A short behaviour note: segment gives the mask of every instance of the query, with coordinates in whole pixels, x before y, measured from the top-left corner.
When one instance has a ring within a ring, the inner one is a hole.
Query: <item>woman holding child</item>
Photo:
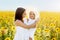
[[[14,39],[15,40],[32,40],[32,38],[28,36],[30,35],[28,34],[29,32],[28,33],[29,29],[37,27],[36,26],[37,21],[35,21],[31,24],[27,25],[29,24],[25,24],[29,22],[27,22],[25,23],[23,19],[25,18],[26,14],[26,10],[24,8],[18,7],[20,8],[17,8],[15,15],[15,21],[16,29],[16,33]]]

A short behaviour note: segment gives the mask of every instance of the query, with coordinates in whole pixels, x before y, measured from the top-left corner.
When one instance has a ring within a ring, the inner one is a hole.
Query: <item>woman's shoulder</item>
[[[16,27],[17,26],[23,22],[20,20],[16,20],[15,23]]]

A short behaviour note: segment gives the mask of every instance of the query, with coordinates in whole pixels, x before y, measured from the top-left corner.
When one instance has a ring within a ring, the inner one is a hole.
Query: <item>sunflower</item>
[[[1,27],[1,30],[3,34],[7,34],[8,30],[7,28],[3,27]]]
[[[3,40],[11,40],[10,37],[8,37]]]
[[[44,26],[47,27],[50,25],[47,23],[45,23]]]
[[[53,22],[52,24],[51,22],[50,27],[55,27],[56,26]]]
[[[57,27],[56,30],[56,32],[60,32],[60,28]]]
[[[56,38],[52,38],[52,40],[56,40]]]
[[[45,29],[45,32],[50,32],[50,30],[49,29]]]
[[[37,32],[40,33],[41,31],[41,29],[39,28],[37,28]]]
[[[11,31],[15,31],[16,27],[15,29],[15,26],[12,26],[10,27]]]

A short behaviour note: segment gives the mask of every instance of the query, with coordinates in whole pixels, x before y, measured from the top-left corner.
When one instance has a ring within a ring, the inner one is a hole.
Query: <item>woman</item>
[[[16,28],[16,32],[14,40],[29,40],[29,38],[25,39],[25,34],[26,36],[29,35],[24,32],[28,30],[25,29],[35,28],[36,27],[36,23],[37,21],[34,23],[30,25],[28,25],[24,24],[23,18],[26,16],[26,10],[25,9],[20,7],[21,8],[17,8],[15,15],[15,22]]]

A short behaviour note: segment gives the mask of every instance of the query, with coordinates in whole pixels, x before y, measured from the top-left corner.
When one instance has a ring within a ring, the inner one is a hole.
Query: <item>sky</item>
[[[46,11],[60,11],[60,0],[0,0],[0,10],[16,10],[17,7],[23,7],[27,9],[33,10]]]

